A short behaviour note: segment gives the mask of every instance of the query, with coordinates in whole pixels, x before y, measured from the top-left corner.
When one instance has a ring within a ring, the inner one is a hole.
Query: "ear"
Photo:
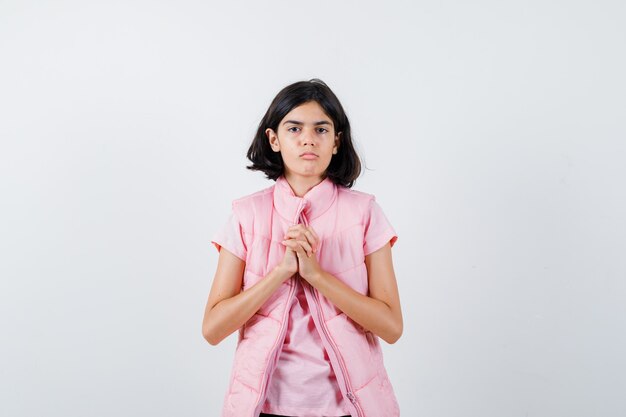
[[[274,152],[280,152],[280,144],[278,140],[278,137],[275,132],[270,128],[265,129],[265,133],[268,139],[270,146]]]
[[[335,144],[333,148],[333,154],[337,154],[338,153],[338,149],[340,145],[340,138],[342,134],[342,132],[338,132],[335,139]]]

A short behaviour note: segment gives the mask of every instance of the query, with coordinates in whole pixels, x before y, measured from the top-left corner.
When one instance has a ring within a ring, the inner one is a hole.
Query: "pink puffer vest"
[[[320,238],[317,255],[318,262],[323,269],[362,294],[368,295],[368,280],[364,257],[390,242],[392,247],[398,237],[372,195],[336,185],[328,177],[314,187],[302,198],[295,195],[285,178],[281,177],[270,187],[232,202],[233,214],[238,220],[240,227],[238,236],[217,235],[212,242],[218,249],[222,246],[245,258],[246,263],[243,281],[243,289],[253,286],[273,269],[282,260],[285,249],[281,242],[288,227],[299,222],[311,226]],[[309,284],[302,280],[307,301],[315,324],[329,357],[340,388],[350,407],[352,417],[399,417],[399,407],[385,368],[378,337],[352,320]],[[224,398],[222,417],[258,417],[265,399],[269,381],[277,362],[287,329],[288,305],[295,292],[295,279],[302,279],[294,276],[284,282],[249,320],[239,329],[237,345],[228,390]]]

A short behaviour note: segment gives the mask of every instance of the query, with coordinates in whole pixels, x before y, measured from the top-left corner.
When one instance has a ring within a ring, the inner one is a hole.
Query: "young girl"
[[[213,346],[238,329],[238,340],[228,390],[224,398],[222,417],[293,416],[304,417],[399,417],[398,404],[384,365],[379,338],[394,344],[402,334],[403,321],[391,253],[397,235],[373,195],[350,189],[362,170],[360,160],[353,147],[348,118],[335,94],[319,78],[292,84],[279,91],[265,114],[247,154],[252,163],[249,169],[263,171],[275,184],[258,192],[233,200],[230,219],[211,241],[220,253],[203,320],[203,336]]]

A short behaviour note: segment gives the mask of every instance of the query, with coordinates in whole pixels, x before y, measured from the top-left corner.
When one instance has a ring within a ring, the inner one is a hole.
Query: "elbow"
[[[401,332],[399,333],[394,333],[394,334],[389,336],[389,337],[386,341],[388,342],[386,343],[392,344],[396,343],[400,338],[401,336]]]
[[[218,345],[220,341],[218,339],[205,335],[204,337],[210,345],[215,346],[217,346]]]
[[[393,331],[389,334],[385,340],[387,343],[392,344],[396,343],[400,338],[403,332],[403,327],[402,323],[400,323],[396,326],[394,326]]]
[[[210,345],[214,346],[218,345],[221,341],[222,339],[218,337],[217,336],[214,331],[212,331],[204,325],[202,329],[202,334],[204,338]]]

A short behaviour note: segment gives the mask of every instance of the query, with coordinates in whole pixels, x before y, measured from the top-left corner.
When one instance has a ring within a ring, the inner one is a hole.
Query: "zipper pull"
[[[352,403],[356,404],[356,399],[354,395],[352,394],[354,393],[349,392],[348,391],[347,396]]]

